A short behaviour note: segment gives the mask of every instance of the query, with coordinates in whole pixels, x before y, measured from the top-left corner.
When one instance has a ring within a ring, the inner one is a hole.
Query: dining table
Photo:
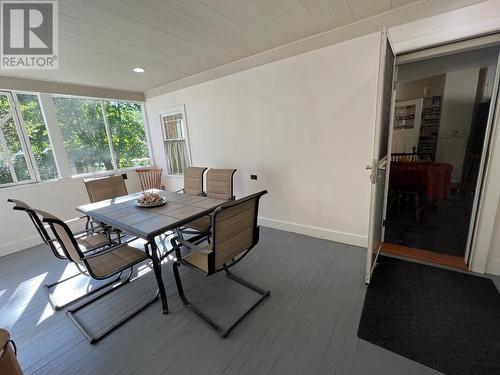
[[[161,264],[166,254],[160,254],[156,240],[160,236],[170,231],[174,231],[191,221],[211,213],[216,208],[228,202],[225,200],[212,198],[200,195],[193,196],[176,192],[170,192],[162,190],[153,189],[147,191],[156,193],[167,199],[166,203],[156,207],[139,207],[136,203],[138,198],[142,197],[142,192],[134,193],[77,207],[77,211],[101,223],[106,224],[127,234],[145,240],[144,248],[147,255],[151,259],[161,301],[163,314],[168,314],[168,302],[162,276]]]

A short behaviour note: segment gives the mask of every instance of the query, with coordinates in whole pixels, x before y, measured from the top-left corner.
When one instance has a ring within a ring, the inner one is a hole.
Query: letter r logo
[[[2,43],[3,49],[2,53],[6,55],[49,55],[53,54],[54,37],[53,26],[53,3],[45,1],[35,2],[18,2],[4,1],[1,3],[2,13]]]

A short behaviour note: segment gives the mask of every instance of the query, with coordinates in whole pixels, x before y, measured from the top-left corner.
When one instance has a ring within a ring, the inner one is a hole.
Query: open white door
[[[381,43],[379,65],[379,73],[377,93],[377,100],[376,119],[374,137],[373,158],[371,164],[366,168],[371,170],[370,176],[371,186],[370,217],[369,222],[368,244],[365,282],[369,284],[376,262],[380,250],[384,232],[383,225],[385,213],[386,193],[388,178],[389,157],[390,153],[389,147],[389,139],[392,121],[393,103],[394,96],[393,91],[393,87],[395,64],[395,55],[387,34],[387,30],[384,28],[381,33]]]
[[[473,239],[475,235],[476,225],[478,218],[478,213],[480,202],[480,197],[483,190],[484,178],[486,163],[494,121],[496,115],[497,102],[500,95],[499,91],[500,81],[500,52],[497,59],[495,75],[493,86],[492,94],[483,144],[480,165],[478,173],[473,204],[472,208],[466,247],[466,251],[464,256],[464,260],[470,270],[472,265],[470,261],[472,255]]]

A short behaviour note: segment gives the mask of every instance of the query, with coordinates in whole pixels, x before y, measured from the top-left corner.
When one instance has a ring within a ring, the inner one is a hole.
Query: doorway
[[[395,81],[395,100],[390,141],[390,165],[388,169],[388,183],[382,252],[458,268],[467,269],[468,259],[481,185],[481,171],[485,161],[488,138],[488,129],[491,123],[492,103],[496,97],[495,85],[500,47],[495,46],[441,56],[397,66],[397,73]]]

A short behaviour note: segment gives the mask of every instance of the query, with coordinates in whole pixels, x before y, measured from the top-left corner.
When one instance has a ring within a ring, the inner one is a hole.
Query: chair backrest
[[[43,218],[43,222],[48,223],[53,233],[60,245],[67,258],[73,262],[80,265],[84,265],[82,259],[84,256],[71,230],[67,224],[62,220],[53,215],[43,211],[34,209],[36,210],[33,210]]]
[[[407,162],[400,161],[391,163],[389,181],[389,188],[394,191],[405,192],[417,192],[424,191],[426,187],[427,177],[427,171],[432,162],[426,161],[421,162],[419,161],[405,161]]]
[[[139,177],[142,191],[154,189],[162,189],[162,183],[161,179],[162,173],[162,168],[151,168],[145,168],[137,169],[136,171]]]
[[[234,200],[233,189],[233,176],[237,169],[209,169],[207,173],[207,186],[206,193],[207,197],[215,198],[217,199]]]
[[[128,194],[124,179],[122,175],[118,175],[114,176],[108,176],[100,178],[83,180],[91,203],[123,196]]]
[[[60,259],[66,259],[65,255],[59,247],[55,244],[53,239],[49,235],[35,209],[31,208],[29,205],[22,201],[14,199],[8,199],[8,202],[14,203],[16,205],[12,208],[15,210],[23,211],[27,213],[44,243],[50,246],[51,249],[55,256]]]
[[[391,161],[394,162],[402,162],[417,161],[418,159],[418,155],[415,153],[392,153],[391,156]]]
[[[226,204],[216,209],[212,215],[212,246],[215,255],[214,262],[215,260],[214,269],[218,269],[226,263],[243,252],[249,250],[258,243],[259,237],[257,222],[259,199],[268,192],[265,190],[260,192]]]
[[[203,179],[204,173],[207,168],[205,167],[187,167],[184,171],[184,193],[188,195],[199,195],[203,193]]]

